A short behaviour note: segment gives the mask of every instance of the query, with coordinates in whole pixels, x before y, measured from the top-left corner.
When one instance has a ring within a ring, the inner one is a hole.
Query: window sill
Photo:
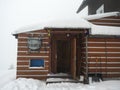
[[[29,69],[44,69],[44,67],[29,67]]]

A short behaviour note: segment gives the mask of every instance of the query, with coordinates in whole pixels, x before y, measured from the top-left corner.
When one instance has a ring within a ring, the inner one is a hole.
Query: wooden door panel
[[[76,38],[75,38],[71,40],[71,74],[74,80],[75,78],[76,80]]]

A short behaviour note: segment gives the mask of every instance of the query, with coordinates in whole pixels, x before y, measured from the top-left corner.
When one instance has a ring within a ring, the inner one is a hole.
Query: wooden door
[[[51,42],[51,47],[52,45],[51,50],[51,72],[53,73],[57,73],[57,55],[56,44],[56,40],[54,38]]]
[[[76,80],[76,38],[73,38],[71,41],[71,74],[74,80],[75,78]]]

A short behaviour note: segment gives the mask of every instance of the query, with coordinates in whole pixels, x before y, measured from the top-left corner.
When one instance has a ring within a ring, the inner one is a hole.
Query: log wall
[[[50,38],[49,40],[48,34],[46,30],[38,30],[36,31],[30,32],[18,34],[18,45],[17,60],[17,78],[21,77],[26,78],[30,78],[41,79],[45,80],[49,71],[49,67],[50,55],[50,47],[49,42],[50,44]],[[33,37],[39,37],[40,34],[43,35],[42,38],[42,46],[39,52],[35,51],[29,52],[29,50],[27,44],[28,36],[32,35],[33,33]],[[44,59],[45,66],[42,68],[31,68],[30,65],[30,60],[33,59]]]
[[[120,77],[120,38],[95,38],[95,37],[93,38],[89,37],[88,40],[87,45],[88,43],[88,68],[89,66],[88,72],[90,73],[94,73],[99,72],[97,73],[102,73],[104,77],[110,78],[115,77]]]

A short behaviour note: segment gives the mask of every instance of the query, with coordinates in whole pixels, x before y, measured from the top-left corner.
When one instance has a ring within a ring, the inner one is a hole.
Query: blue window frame
[[[44,59],[31,59],[30,62],[30,67],[44,67]]]

